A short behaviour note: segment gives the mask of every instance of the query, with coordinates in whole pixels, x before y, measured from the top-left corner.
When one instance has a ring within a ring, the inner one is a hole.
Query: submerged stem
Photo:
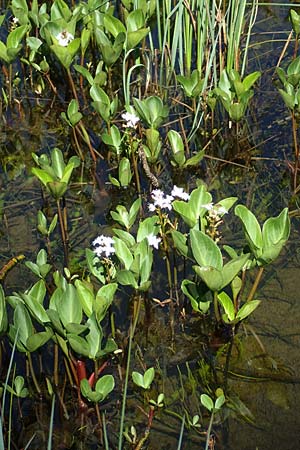
[[[57,199],[57,204],[58,214],[60,226],[61,233],[63,244],[64,254],[65,262],[65,266],[68,267],[68,249],[66,235],[65,222],[62,211],[60,201],[60,199]]]
[[[262,266],[260,267],[253,285],[246,301],[249,302],[252,300],[255,294],[262,276],[264,269],[264,267]]]
[[[206,441],[205,450],[209,450],[210,446],[210,437],[213,423],[214,415],[214,411],[212,411],[210,420],[209,425],[207,432],[207,436]]]

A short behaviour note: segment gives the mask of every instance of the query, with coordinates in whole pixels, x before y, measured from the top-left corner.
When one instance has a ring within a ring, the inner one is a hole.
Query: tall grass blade
[[[178,450],[182,449],[181,448],[183,437],[185,422],[185,415],[183,415],[182,418],[180,433],[179,438],[177,449]]]
[[[54,418],[55,402],[55,394],[53,394],[52,398],[51,411],[49,427],[49,432],[48,441],[47,450],[51,450],[52,448],[53,427]]]
[[[138,320],[141,303],[141,299],[139,295],[137,307],[134,320],[130,327],[130,331],[128,348],[128,352],[126,370],[124,385],[122,404],[120,423],[119,436],[118,446],[118,450],[122,450],[124,425],[127,397],[128,382],[129,376],[131,356],[132,344],[135,332],[136,327]]]

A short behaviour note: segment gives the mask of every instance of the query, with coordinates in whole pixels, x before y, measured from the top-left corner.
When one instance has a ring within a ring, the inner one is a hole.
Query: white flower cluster
[[[152,190],[151,195],[153,202],[148,205],[149,211],[153,212],[157,209],[156,208],[172,210],[172,202],[174,199],[176,197],[186,201],[190,198],[189,194],[185,192],[182,188],[175,186],[174,186],[171,192],[171,195],[165,194],[162,190],[158,189]]]
[[[65,30],[59,33],[59,34],[55,36],[57,40],[59,45],[64,47],[68,46],[68,44],[74,40],[74,36],[70,33]]]
[[[139,121],[140,120],[139,117],[135,116],[136,115],[128,112],[125,113],[124,113],[120,116],[127,122],[123,126],[127,128],[136,128],[137,124]]]
[[[227,209],[224,206],[217,204],[214,205],[211,203],[207,205],[201,205],[204,207],[208,209],[209,211],[209,215],[213,218],[218,218],[218,217],[228,213]]]
[[[104,255],[108,258],[110,255],[115,253],[115,250],[113,246],[114,242],[112,238],[108,236],[100,235],[91,244],[95,247],[94,251],[98,257],[100,257]]]
[[[156,249],[160,248],[159,247],[160,241],[161,243],[161,238],[156,236],[152,234],[151,234],[147,236],[148,244]]]

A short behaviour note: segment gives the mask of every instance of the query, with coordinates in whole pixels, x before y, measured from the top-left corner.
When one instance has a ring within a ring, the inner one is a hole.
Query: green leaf
[[[134,383],[138,386],[142,388],[144,388],[144,379],[143,375],[138,372],[134,371],[132,373],[132,378]]]
[[[82,281],[77,279],[76,281],[75,279],[75,286],[77,290],[78,296],[80,300],[83,310],[87,317],[90,317],[93,311],[93,307],[95,299],[93,289],[91,284],[85,281]]]
[[[113,231],[115,235],[115,236],[119,237],[127,246],[130,250],[136,243],[134,237],[128,232],[120,229],[114,228],[113,227]]]
[[[26,25],[21,25],[14,30],[10,32],[7,38],[7,42],[6,44],[8,49],[18,49],[21,41],[25,35],[28,29],[28,26]]]
[[[216,243],[207,235],[201,231],[197,230],[191,230],[190,235],[192,252],[195,259],[198,264],[203,267],[211,267],[216,269],[221,270],[223,266],[222,255],[220,250]]]
[[[180,134],[176,131],[174,130],[170,130],[167,135],[172,151],[172,156],[176,164],[180,167],[184,165],[186,160],[183,141]]]
[[[106,29],[116,38],[119,33],[126,33],[126,29],[122,22],[120,20],[113,16],[109,14],[105,14],[103,18],[103,22]]]
[[[116,237],[114,239],[114,243],[115,253],[118,258],[124,265],[126,270],[129,270],[131,266],[133,261],[133,257],[130,251],[125,243],[120,239]]]
[[[27,307],[30,311],[32,316],[41,324],[46,323],[49,321],[48,316],[44,308],[35,298],[28,294],[22,293],[21,295]]]
[[[212,267],[205,267],[193,266],[193,269],[200,278],[204,281],[208,288],[214,292],[216,292],[223,288],[223,279],[221,271],[216,269]]]
[[[131,49],[133,49],[149,34],[150,28],[148,27],[146,28],[142,28],[136,31],[130,32],[127,33],[126,40],[126,47],[127,51]]]
[[[300,33],[300,15],[293,9],[291,9],[290,12],[290,18],[292,23],[293,29],[296,35],[298,36]]]
[[[147,369],[145,373],[144,374],[144,383],[145,389],[149,389],[154,379],[155,373],[154,367],[150,367],[152,368]]]
[[[129,159],[125,157],[123,157],[119,163],[119,171],[118,169],[120,185],[123,187],[127,187],[129,185],[132,178],[131,165]]]
[[[72,348],[78,355],[82,355],[89,358],[90,356],[89,347],[85,339],[75,334],[67,334],[67,338]]]
[[[158,222],[158,216],[154,215],[145,219],[139,223],[139,226],[136,239],[138,243],[142,241],[150,235],[156,235],[158,232],[159,228],[157,224]]]
[[[261,75],[261,72],[257,71],[250,74],[245,77],[242,83],[244,88],[246,91],[249,90],[258,79]]]
[[[262,235],[263,245],[263,249],[261,259],[266,263],[274,261],[278,256],[289,237],[290,231],[290,221],[287,207],[276,217],[267,219],[263,226]]]
[[[232,282],[232,281],[244,267],[249,258],[250,254],[243,254],[231,260],[224,265],[222,271],[221,270],[222,284],[220,288],[221,289],[222,289],[226,286]]]
[[[103,401],[109,394],[109,393],[113,391],[115,384],[114,379],[112,375],[108,374],[109,375],[103,375],[105,376],[99,378],[96,384],[95,389],[97,393],[100,397],[99,401]]]
[[[189,299],[191,301],[191,305],[194,310],[194,311],[199,312],[203,314],[207,313],[210,306],[211,302],[206,300],[207,299],[203,298],[203,294],[200,289],[199,284],[197,284],[189,280],[186,279],[182,281],[181,286],[182,291]]]
[[[197,165],[204,158],[205,154],[205,150],[203,149],[198,152],[193,156],[191,158],[187,159],[184,165],[185,168],[188,167]]]
[[[82,317],[82,308],[76,288],[71,284],[67,284],[66,288],[63,292],[61,298],[56,301],[56,308],[58,312],[60,320],[65,327],[69,323],[81,323]]]
[[[245,235],[249,245],[252,251],[257,258],[261,255],[263,243],[261,229],[259,223],[254,215],[246,206],[242,205],[237,205],[235,209],[235,213],[242,221]]]
[[[221,292],[217,297],[224,310],[226,315],[229,322],[231,322],[234,320],[235,316],[235,311],[233,303],[229,296],[224,292]]]
[[[29,352],[33,352],[40,348],[41,347],[46,343],[50,340],[49,339],[53,336],[53,332],[50,328],[46,331],[32,334],[33,335],[29,336],[26,342],[26,346]]]
[[[188,256],[188,252],[187,239],[186,235],[185,235],[180,232],[176,230],[172,230],[171,233],[173,241],[174,246],[179,252],[182,256],[186,257]]]
[[[282,89],[278,89],[278,90],[282,97],[286,106],[290,109],[293,110],[295,106],[295,96],[290,95],[287,93]]]
[[[214,407],[214,405],[212,399],[206,394],[202,394],[200,397],[201,403],[203,406],[211,412],[213,411]]]
[[[253,300],[244,304],[239,310],[236,316],[236,319],[240,321],[245,319],[247,317],[259,306],[260,302],[259,300]]]
[[[225,397],[223,394],[221,395],[216,399],[214,407],[215,410],[219,410],[223,405],[225,402]]]
[[[101,345],[103,337],[102,327],[98,324],[94,312],[90,317],[87,322],[87,324],[89,328],[89,332],[86,338],[89,348],[89,358],[94,360],[97,359],[99,349],[100,351],[101,349]]]
[[[141,204],[141,199],[139,196],[132,205],[129,211],[129,229],[132,227],[135,222],[135,221],[140,210]]]
[[[38,168],[35,167],[31,170],[33,174],[34,175],[46,186],[49,184],[47,183],[54,181],[53,177],[50,176],[45,170]]]
[[[96,300],[94,304],[94,311],[95,311],[98,322],[101,322],[105,317],[109,307],[110,307],[113,301],[115,293],[116,293],[118,287],[117,283],[111,283],[101,287],[98,291],[96,296]]]
[[[137,290],[138,286],[137,282],[132,272],[127,270],[118,270],[117,273],[117,280],[120,284],[125,285],[130,285]]]

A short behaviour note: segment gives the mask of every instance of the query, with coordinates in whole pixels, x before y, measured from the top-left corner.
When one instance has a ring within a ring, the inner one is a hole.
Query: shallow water
[[[300,436],[300,419],[296,409],[300,399],[300,361],[299,357],[300,337],[299,326],[300,314],[299,291],[299,218],[293,218],[293,229],[290,241],[275,264],[267,270],[257,296],[262,302],[250,323],[251,327],[239,330],[243,346],[240,354],[234,349],[230,369],[229,387],[238,395],[254,416],[255,422],[248,424],[229,415],[227,426],[216,426],[216,449],[241,450],[295,450],[299,448]],[[289,179],[285,160],[291,158],[291,129],[288,114],[272,82],[275,65],[290,29],[285,7],[271,7],[260,9],[259,19],[255,27],[255,40],[264,44],[254,46],[249,56],[251,67],[263,71],[262,83],[254,99],[249,118],[251,135],[257,149],[252,159],[253,171],[229,168],[214,177],[219,186],[214,195],[222,197],[236,195],[247,202],[254,211],[260,211],[261,217],[277,214],[289,201]],[[55,114],[47,114],[47,100],[34,107],[28,102],[25,115],[14,112],[7,115],[0,134],[0,153],[1,157],[0,186],[1,190],[0,267],[11,257],[23,253],[32,260],[43,243],[36,230],[36,213],[42,207],[46,208],[50,218],[54,207],[42,198],[39,183],[30,175],[31,153],[55,146],[65,147],[68,137],[61,126],[57,126]],[[168,307],[150,301],[149,310],[144,312],[138,329],[139,345],[136,349],[147,366],[154,365],[159,368],[164,391],[169,395],[168,408],[178,410],[182,403],[195,414],[199,408],[199,398],[193,389],[188,374],[189,369],[196,374],[204,357],[209,359],[218,366],[223,363],[222,357],[215,359],[215,352],[207,350],[207,337],[201,321],[193,316],[177,318],[175,342],[172,341]],[[118,204],[119,197],[115,190],[105,189],[99,191],[92,180],[84,186],[73,185],[67,197],[67,206],[70,210],[70,230],[71,264],[75,271],[83,259],[83,248],[89,247],[92,239],[110,227],[108,212],[112,205]],[[175,449],[178,442],[180,421],[176,418],[160,413],[154,423],[147,449]],[[19,267],[8,273],[5,283],[8,292],[22,289],[28,285],[28,274],[19,262]],[[145,421],[143,412],[135,408],[143,405],[134,392],[129,392],[128,413],[134,423],[141,424]],[[197,450],[203,445],[203,436],[186,432],[181,449]],[[168,296],[165,278],[159,275],[150,295],[164,301]],[[127,326],[129,306],[123,298],[123,305],[116,310],[117,323],[123,333]],[[62,251],[56,255],[56,263],[61,266],[63,257]],[[103,181],[107,181],[106,169],[99,167]],[[60,436],[69,433],[58,427],[55,432]],[[111,434],[115,434],[114,423],[107,426]],[[52,245],[59,247],[58,232]],[[134,193],[129,191],[127,195],[129,204]],[[181,392],[180,377],[187,393]],[[240,238],[232,233],[230,242]],[[95,441],[87,448],[97,448]],[[213,181],[208,172],[207,182]],[[143,424],[138,431],[143,432]],[[273,40],[266,44],[265,39]]]

